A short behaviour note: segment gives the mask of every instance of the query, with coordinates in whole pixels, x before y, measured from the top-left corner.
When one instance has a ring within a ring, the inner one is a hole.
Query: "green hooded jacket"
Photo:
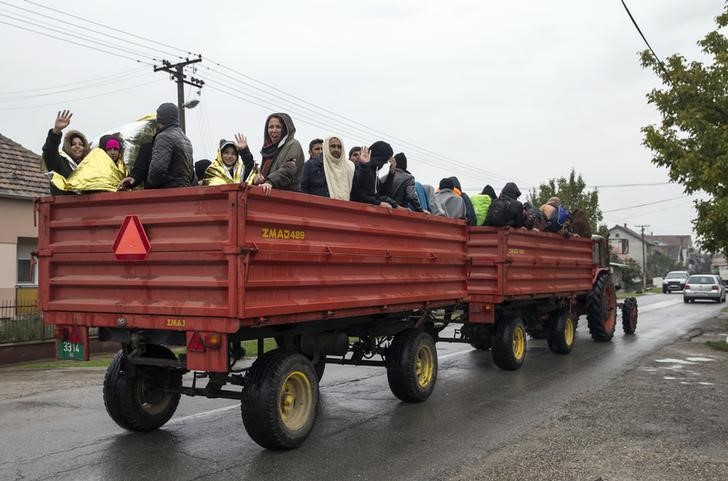
[[[477,222],[477,226],[483,226],[485,218],[490,207],[492,200],[490,196],[485,194],[477,194],[470,197],[476,214]]]
[[[304,155],[303,150],[300,144],[294,137],[296,129],[289,115],[284,113],[273,113],[266,120],[264,130],[264,146],[271,143],[267,130],[268,121],[272,117],[277,117],[283,120],[286,130],[285,139],[275,152],[270,161],[270,165],[265,180],[272,184],[274,188],[283,190],[300,191],[303,172],[304,160]]]

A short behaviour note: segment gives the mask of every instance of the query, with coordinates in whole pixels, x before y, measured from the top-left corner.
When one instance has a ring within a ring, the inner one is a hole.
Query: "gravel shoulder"
[[[579,396],[568,403],[561,415],[523,434],[518,440],[484,455],[478,464],[466,466],[452,477],[451,481],[493,480],[628,481],[725,481],[728,477],[728,353],[707,347],[706,341],[725,341],[728,334],[728,315],[707,321],[688,336],[644,358],[621,378],[612,381],[600,390]]]

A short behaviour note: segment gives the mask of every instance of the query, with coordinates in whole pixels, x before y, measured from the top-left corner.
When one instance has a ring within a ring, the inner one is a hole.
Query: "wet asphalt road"
[[[525,365],[516,372],[501,371],[492,364],[490,353],[474,351],[469,345],[441,343],[438,348],[440,362],[438,382],[429,401],[415,405],[401,403],[389,392],[384,369],[328,365],[321,386],[321,409],[312,436],[297,450],[283,453],[264,451],[245,434],[237,402],[183,397],[176,415],[161,431],[145,434],[128,433],[117,427],[104,411],[100,385],[65,388],[61,379],[57,390],[0,402],[0,480],[135,480],[158,479],[191,480],[315,480],[372,479],[440,480],[456,475],[462,466],[474,463],[483,453],[504,445],[532,427],[562,414],[565,403],[576,394],[600,388],[610,379],[630,369],[643,356],[689,332],[693,326],[718,313],[723,306],[712,303],[683,304],[681,294],[656,295],[639,298],[640,313],[637,334],[626,338],[619,329],[612,343],[591,342],[584,317],[580,319],[575,348],[569,356],[552,355],[544,341],[530,340]]]

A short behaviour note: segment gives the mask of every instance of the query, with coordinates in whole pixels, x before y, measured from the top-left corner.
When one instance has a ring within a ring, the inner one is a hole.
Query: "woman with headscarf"
[[[63,148],[59,150],[63,130],[69,125],[73,114],[68,109],[58,112],[53,128],[49,130],[47,138],[42,150],[42,169],[52,172],[50,189],[50,193],[54,195],[65,194],[73,194],[73,192],[63,190],[63,181],[70,176],[90,151],[88,140],[81,132],[74,130],[67,131],[63,139]]]
[[[206,169],[202,178],[202,185],[213,185],[238,184],[245,180],[253,168],[254,164],[253,156],[248,147],[246,137],[239,133],[235,135],[235,142],[223,139],[220,142],[216,158]]]
[[[265,124],[264,139],[264,144],[261,152],[262,160],[260,173],[254,176],[253,185],[261,185],[265,194],[269,194],[272,188],[294,191],[300,191],[301,178],[303,173],[304,155],[301,145],[294,137],[296,129],[289,115],[284,113],[274,113],[268,117]]]
[[[90,193],[116,191],[119,183],[127,174],[127,169],[124,159],[124,141],[119,133],[103,135],[99,141],[99,147],[93,149],[84,157],[83,161],[65,178],[54,178],[54,186],[66,192]]]
[[[344,200],[350,200],[350,194],[355,168],[354,164],[344,157],[345,150],[341,138],[337,136],[329,136],[324,139],[322,155],[308,160],[305,164],[301,186],[303,192],[321,196]]]

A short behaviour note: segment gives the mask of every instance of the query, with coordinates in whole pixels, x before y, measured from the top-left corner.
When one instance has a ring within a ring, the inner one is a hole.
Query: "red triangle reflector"
[[[187,347],[188,352],[205,352],[205,347],[203,342],[202,337],[198,332],[193,332]]]
[[[145,231],[138,216],[130,215],[132,216],[126,216],[118,233],[115,241],[113,245],[113,252],[118,260],[145,260],[148,256],[151,246]]]

